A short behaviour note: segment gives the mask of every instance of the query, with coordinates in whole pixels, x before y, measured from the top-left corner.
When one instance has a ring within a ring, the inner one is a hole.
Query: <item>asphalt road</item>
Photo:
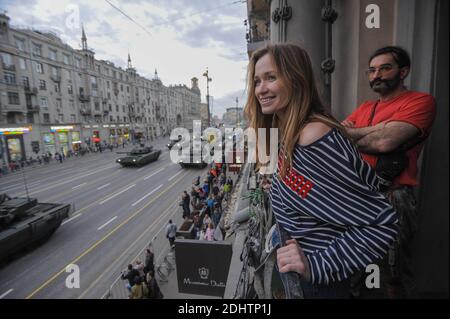
[[[75,207],[70,219],[66,219],[49,240],[0,267],[0,298],[100,298],[129,262],[154,238],[153,249],[156,257],[168,249],[168,243],[164,235],[164,228],[170,218],[181,222],[181,209],[178,205],[183,190],[189,190],[194,177],[205,174],[205,170],[184,170],[178,165],[171,162],[165,139],[157,141],[152,145],[163,150],[158,161],[149,164],[141,168],[123,168],[114,160],[122,155],[107,150],[102,153],[90,154],[80,158],[27,170],[25,176],[27,181],[29,196],[37,199],[41,202],[72,203]],[[12,196],[24,196],[25,192],[22,174],[15,174],[0,178],[0,190]],[[66,272],[66,267],[73,263],[80,268],[80,288],[67,288],[66,281],[74,271]]]

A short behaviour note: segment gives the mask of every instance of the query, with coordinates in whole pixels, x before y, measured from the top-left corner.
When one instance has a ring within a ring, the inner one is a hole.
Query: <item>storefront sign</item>
[[[32,130],[32,129],[31,125],[30,127],[25,127],[7,128],[0,128],[0,135],[20,135],[28,133]]]
[[[59,132],[61,133],[58,133],[58,139],[60,143],[66,143],[68,142],[68,138],[67,133],[61,132],[63,133]]]
[[[176,260],[176,264],[179,293],[185,293],[223,297],[225,290],[232,254],[232,244],[227,242],[191,240],[185,239],[177,239],[175,243]]]
[[[53,133],[44,133],[43,136],[44,144],[50,145],[54,145],[55,143],[54,137]]]
[[[80,133],[78,132],[72,132],[72,144],[77,144],[81,143],[80,137]]]
[[[73,126],[51,126],[50,129],[51,132],[66,132],[71,131],[73,130]]]

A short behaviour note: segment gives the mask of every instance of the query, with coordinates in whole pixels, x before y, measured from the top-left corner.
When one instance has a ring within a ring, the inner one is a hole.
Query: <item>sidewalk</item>
[[[178,281],[177,277],[176,266],[175,266],[168,276],[168,282],[157,281],[163,294],[165,299],[222,299],[221,297],[214,296],[178,293]],[[231,177],[234,185],[233,190],[231,197],[230,205],[222,214],[222,218],[228,218],[229,215],[233,215],[235,211],[237,206],[242,206],[239,205],[242,187],[243,183],[246,184],[246,179],[241,177],[236,185],[239,175],[237,174],[227,172],[227,176]],[[231,277],[239,276],[240,272],[236,274],[232,269],[233,263],[231,263],[229,272]],[[235,238],[227,239],[225,240],[228,241],[233,242]],[[239,266],[235,266],[235,268],[239,268],[239,272],[240,270]],[[234,247],[233,249],[233,255],[235,254]],[[239,249],[238,255],[242,249]],[[226,294],[224,298],[227,298]],[[230,279],[228,277],[228,282]]]

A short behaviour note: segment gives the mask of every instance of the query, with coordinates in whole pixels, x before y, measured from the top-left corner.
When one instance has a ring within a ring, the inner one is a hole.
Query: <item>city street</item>
[[[67,161],[62,164],[54,163],[26,170],[26,178],[30,197],[35,198],[42,202],[71,203],[74,207],[71,217],[64,222],[47,242],[23,254],[0,268],[0,298],[101,298],[112,283],[145,246],[156,236],[153,246],[156,262],[158,256],[169,247],[164,234],[164,228],[170,218],[181,219],[181,209],[178,205],[183,190],[189,190],[195,176],[204,174],[205,170],[184,170],[177,164],[172,163],[166,145],[168,138],[153,142],[154,147],[163,150],[158,161],[149,164],[140,168],[123,168],[115,162],[123,148],[88,155]],[[0,192],[13,196],[26,196],[24,186],[22,172],[0,178]],[[76,264],[80,271],[80,288],[66,288],[66,279],[71,273],[65,271],[68,264]]]

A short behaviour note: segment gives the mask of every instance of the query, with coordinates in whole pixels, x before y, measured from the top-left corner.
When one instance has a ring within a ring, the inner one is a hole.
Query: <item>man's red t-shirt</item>
[[[384,102],[378,101],[368,101],[364,103],[349,116],[347,120],[353,122],[355,128],[373,126],[381,122],[389,123],[395,121],[408,123],[415,126],[420,132],[420,136],[423,140],[406,153],[409,162],[407,168],[393,181],[393,186],[404,185],[409,185],[413,186],[418,184],[417,169],[417,160],[423,147],[424,140],[429,136],[436,112],[435,99],[429,94],[411,91],[407,91],[394,98]],[[378,157],[375,155],[362,153],[363,159],[369,163],[372,167],[375,167]],[[371,117],[374,111],[373,120]]]

